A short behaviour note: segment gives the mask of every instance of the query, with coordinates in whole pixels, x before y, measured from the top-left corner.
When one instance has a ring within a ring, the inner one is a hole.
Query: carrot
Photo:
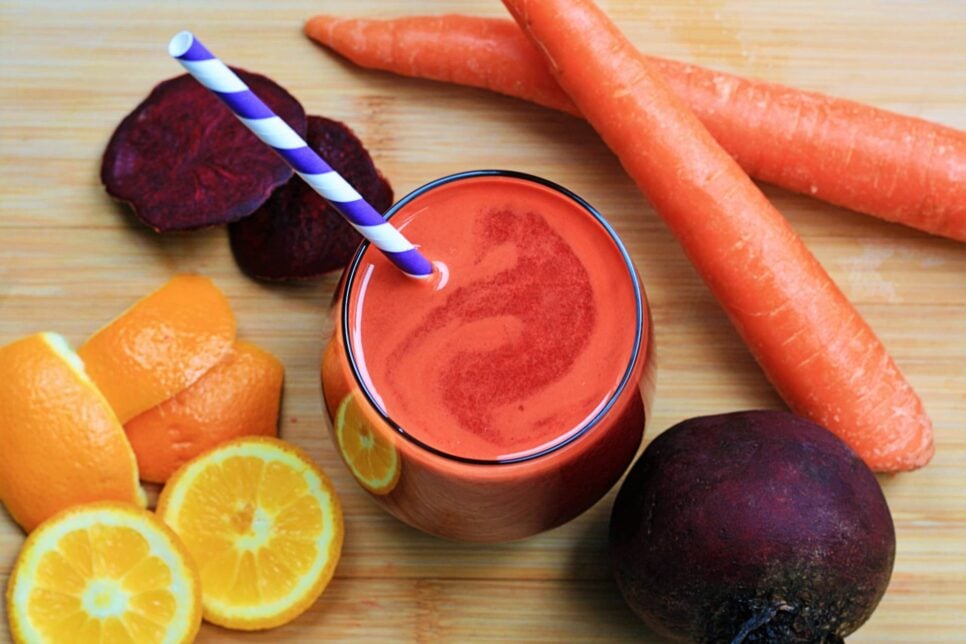
[[[758,179],[844,207],[957,240],[966,241],[966,132],[854,102],[724,73],[661,58],[649,57],[677,95],[685,100],[714,137],[750,175]],[[389,20],[343,19],[322,15],[307,21],[305,34],[361,66],[412,76],[484,88],[579,116],[579,110],[555,82],[542,57],[512,21],[456,15],[412,17]]]
[[[580,112],[549,72],[542,58],[512,20],[482,18],[460,15],[416,16],[385,20],[371,19],[347,19],[320,14],[308,20],[303,28],[307,36],[363,67],[389,71],[402,75],[477,87],[512,96],[578,116]]]
[[[643,58],[612,22],[589,0],[503,0],[527,35],[545,55],[558,82],[616,155],[675,235],[777,390],[793,410],[835,431],[876,471],[908,470],[926,464],[933,454],[931,424],[920,401],[875,335],[789,225],[732,158],[715,141],[691,111],[666,85],[657,67]]]

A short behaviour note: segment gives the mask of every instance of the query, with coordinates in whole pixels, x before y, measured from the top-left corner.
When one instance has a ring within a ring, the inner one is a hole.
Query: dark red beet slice
[[[274,280],[313,277],[345,266],[362,239],[338,212],[312,190],[302,179],[296,176],[272,195],[268,201],[251,216],[229,226],[231,246],[235,259],[244,272],[251,277]],[[393,203],[392,188],[377,169],[362,143],[346,125],[323,117],[309,116],[307,143],[339,173],[378,211],[383,212]]]
[[[101,179],[110,195],[129,204],[142,222],[159,232],[191,229],[232,222],[248,216],[293,175],[292,170],[273,150],[261,142],[210,92],[188,74],[163,81],[120,123],[109,141],[101,166]],[[269,107],[302,136],[306,131],[306,117],[301,104],[283,88],[264,76],[235,69],[238,74]]]

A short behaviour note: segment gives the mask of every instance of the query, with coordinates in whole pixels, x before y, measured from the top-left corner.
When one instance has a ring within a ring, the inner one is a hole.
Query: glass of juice
[[[386,215],[435,264],[434,278],[420,281],[405,276],[376,249],[364,243],[347,268],[335,293],[333,334],[322,361],[322,386],[335,444],[356,480],[391,514],[423,531],[446,538],[481,542],[519,539],[559,525],[577,516],[605,495],[628,467],[640,446],[653,379],[652,336],[647,301],[634,265],[614,231],[590,205],[564,188],[540,178],[509,171],[483,170],[450,175],[421,187],[394,205]]]

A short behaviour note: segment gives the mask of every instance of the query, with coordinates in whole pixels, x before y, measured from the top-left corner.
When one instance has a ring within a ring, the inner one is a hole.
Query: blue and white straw
[[[232,111],[238,119],[266,144],[270,146],[320,195],[335,207],[362,236],[378,248],[403,272],[415,278],[428,278],[433,272],[432,264],[393,226],[385,221],[382,215],[361,197],[356,190],[326,163],[295,131],[260,100],[238,76],[216,57],[191,32],[183,31],[170,40],[168,51],[195,79],[221,99]]]

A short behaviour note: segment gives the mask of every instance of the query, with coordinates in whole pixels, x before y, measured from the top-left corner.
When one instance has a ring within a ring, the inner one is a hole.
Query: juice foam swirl
[[[543,449],[575,432],[607,402],[627,368],[634,340],[635,303],[624,260],[604,229],[576,203],[549,189],[504,178],[481,178],[440,187],[412,201],[397,218],[430,257],[446,267],[449,280],[437,292],[407,279],[374,252],[364,256],[352,297],[350,324],[354,357],[373,397],[389,417],[415,438],[445,453],[488,461]]]

